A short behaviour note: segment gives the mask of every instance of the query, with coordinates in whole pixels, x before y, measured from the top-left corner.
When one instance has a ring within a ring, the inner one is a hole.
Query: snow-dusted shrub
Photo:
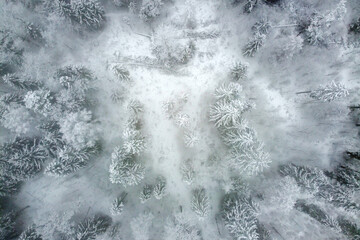
[[[189,158],[188,160],[184,161],[180,167],[181,174],[184,182],[188,184],[188,185],[192,184],[193,181],[195,176],[195,173],[192,162]]]
[[[48,90],[38,90],[34,91],[28,91],[24,98],[24,101],[26,108],[30,109],[37,113],[39,113],[45,116],[46,117],[51,116],[51,115],[54,110],[54,105],[53,107],[54,99],[52,93]]]
[[[127,107],[131,112],[131,114],[136,115],[142,113],[144,110],[144,106],[140,101],[136,100],[131,100],[128,105]]]
[[[135,156],[128,153],[120,148],[115,148],[115,149],[111,156],[112,160],[110,167],[110,181],[113,183],[120,183],[125,186],[130,185],[137,185],[144,177],[144,169],[141,165],[135,158]]]
[[[149,240],[150,238],[150,229],[152,222],[154,218],[153,214],[149,213],[143,213],[138,216],[130,221],[130,227],[132,231],[133,239],[136,240]]]
[[[192,210],[202,219],[208,215],[210,210],[210,205],[209,198],[204,188],[201,188],[193,190],[192,194],[191,205]]]
[[[124,91],[120,89],[113,89],[111,93],[110,97],[113,103],[118,103],[123,101],[124,99]]]
[[[260,19],[262,20],[258,21],[253,25],[252,30],[256,36],[256,34],[262,34],[267,35],[269,32],[271,28],[271,26],[269,22],[265,19]]]
[[[178,114],[182,114],[183,119],[188,118],[183,115],[185,114],[181,112],[184,106],[187,102],[188,101],[188,97],[187,93],[182,95],[164,102],[162,107],[166,115],[169,119],[173,119],[174,118],[176,122],[176,119]]]
[[[184,136],[184,142],[186,147],[191,148],[195,146],[199,141],[199,139],[198,135],[195,131],[191,131],[187,130],[189,131],[185,131]]]
[[[124,191],[120,196],[115,199],[112,204],[110,210],[111,214],[115,216],[117,215],[121,215],[122,214],[125,202],[125,199],[127,195],[126,191],[125,193]]]
[[[145,184],[141,192],[140,193],[139,197],[141,201],[141,203],[145,203],[147,201],[152,197],[153,193],[153,186],[148,184]]]
[[[76,149],[80,150],[85,148],[94,147],[98,140],[98,132],[96,124],[93,121],[91,111],[83,110],[79,112],[69,113],[65,118],[60,121],[60,131],[63,135],[64,142],[65,141]]]
[[[141,6],[139,15],[141,19],[145,20],[143,21],[148,21],[160,15],[161,6],[162,6],[163,4],[162,0],[143,0]]]
[[[165,178],[160,176],[161,177],[157,177],[156,182],[154,186],[153,192],[154,196],[156,199],[160,199],[164,197],[166,194],[166,182]]]
[[[175,117],[175,121],[176,125],[183,128],[187,128],[188,127],[190,122],[190,118],[188,114],[182,113],[177,113]]]
[[[328,102],[332,101],[336,99],[345,97],[349,95],[349,93],[345,86],[339,83],[333,82],[325,86],[318,89],[314,90],[310,92],[310,97],[321,101]]]
[[[245,79],[247,78],[248,66],[247,64],[244,64],[240,62],[235,62],[237,63],[234,63],[230,70],[231,72],[232,79],[236,81]]]
[[[258,2],[258,0],[247,0],[245,5],[244,6],[244,13],[251,13],[256,6]]]

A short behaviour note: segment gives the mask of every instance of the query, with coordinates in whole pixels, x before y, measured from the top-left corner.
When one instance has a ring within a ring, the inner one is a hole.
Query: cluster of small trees
[[[214,122],[220,133],[224,143],[231,149],[228,158],[231,165],[242,174],[250,176],[252,175],[256,175],[264,170],[270,162],[269,155],[265,152],[263,144],[258,138],[255,130],[251,128],[243,117],[244,113],[252,108],[253,104],[247,101],[242,94],[242,88],[240,84],[235,82],[231,82],[228,84],[224,84],[215,90],[216,103],[210,108],[210,121]]]
[[[136,185],[144,178],[145,170],[138,158],[143,151],[145,150],[146,146],[145,139],[141,132],[141,126],[140,115],[143,110],[143,105],[139,102],[134,100],[129,103],[128,107],[130,114],[130,118],[129,118],[123,133],[124,137],[124,141],[122,146],[116,148],[112,154],[111,159],[112,161],[110,165],[110,181],[113,183],[120,183],[125,186],[130,185]]]
[[[194,130],[194,126],[190,126],[192,125],[190,121],[191,120],[189,115],[183,112],[184,105],[187,103],[188,99],[188,95],[187,94],[183,94],[170,100],[169,100],[163,103],[163,109],[167,117],[170,119],[181,129],[183,136],[184,143],[186,147],[191,148],[195,146],[198,143],[199,139],[198,133]]]
[[[164,177],[160,176],[158,176],[154,185],[149,184],[145,184],[143,187],[139,197],[142,203],[144,203],[150,199],[153,195],[156,199],[162,199],[166,194],[166,180]]]
[[[313,13],[309,15],[303,15],[303,11],[292,11],[295,9],[301,9],[302,7],[300,3],[296,3],[292,1],[285,2],[281,4],[282,8],[290,11],[290,14],[294,20],[294,23],[285,25],[273,26],[267,20],[263,19],[255,23],[256,24],[252,27],[253,33],[253,38],[243,47],[243,55],[249,57],[253,57],[255,54],[265,43],[267,36],[272,29],[277,28],[294,28],[297,33],[286,36],[285,44],[281,48],[282,53],[292,55],[299,51],[302,47],[303,41],[309,45],[324,46],[328,47],[331,45],[344,45],[344,41],[346,37],[344,37],[345,32],[339,27],[344,19],[346,12],[346,0],[340,0],[335,8],[327,12],[313,11]],[[251,13],[260,1],[256,0],[248,0],[244,6],[244,13]],[[356,33],[357,25],[356,21],[349,25],[349,33]],[[268,3],[273,1],[264,1]]]
[[[325,171],[315,168],[290,164],[280,166],[280,174],[283,176],[287,176],[293,178],[301,189],[314,197],[332,205],[349,213],[358,213],[360,209],[360,206],[356,198],[356,193],[359,189],[357,185],[360,179],[359,175],[353,161],[358,161],[351,158],[349,162],[336,168],[333,172]],[[312,200],[302,199],[298,199],[293,207],[297,210],[303,212],[316,220],[320,223],[332,229],[337,232],[345,235],[350,239],[355,239],[360,236],[360,229],[345,216],[341,215],[335,216],[327,213],[319,206],[315,203],[308,202]]]

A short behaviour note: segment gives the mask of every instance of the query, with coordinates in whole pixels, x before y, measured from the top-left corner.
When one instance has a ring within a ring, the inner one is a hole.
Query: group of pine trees
[[[215,94],[216,102],[211,106],[210,113],[210,121],[214,123],[218,130],[225,145],[229,147],[229,153],[228,157],[229,165],[231,166],[244,175],[252,176],[258,174],[268,167],[270,160],[269,154],[264,149],[263,143],[258,138],[255,129],[250,127],[244,116],[245,113],[254,107],[254,103],[246,100],[242,90],[242,86],[237,82],[241,79],[245,79],[247,74],[247,66],[237,62],[231,70],[231,73],[234,81],[223,84],[215,90]]]

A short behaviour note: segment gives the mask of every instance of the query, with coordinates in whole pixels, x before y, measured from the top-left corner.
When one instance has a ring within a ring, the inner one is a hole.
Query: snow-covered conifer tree
[[[132,155],[120,148],[116,148],[112,154],[112,162],[110,166],[110,181],[113,183],[120,183],[125,186],[130,185],[137,185],[144,177],[144,168],[137,161],[134,155]]]
[[[0,150],[0,159],[3,159],[0,163],[4,171],[3,173],[14,179],[19,180],[25,180],[34,176],[41,171],[42,165],[46,159],[47,155],[40,142],[39,139],[23,138],[16,138],[12,143],[8,143],[2,146]]]
[[[242,114],[252,108],[254,105],[245,100],[244,96],[241,95],[242,89],[241,85],[237,83],[232,82],[227,85],[224,84],[217,88],[215,92],[215,96],[217,99],[216,103],[210,108],[210,121],[214,122],[216,127],[226,127],[235,126],[239,125],[242,121]]]
[[[323,14],[318,13],[314,13],[310,20],[310,22],[307,26],[304,32],[307,42],[312,45],[327,45],[332,37],[333,33],[330,28],[333,24],[333,22],[342,20],[346,13],[346,0],[340,0],[335,9]]]
[[[265,19],[261,19],[261,20],[256,22],[253,26],[252,29],[256,36],[256,34],[262,34],[267,35],[269,32],[271,28],[271,26],[269,22]]]
[[[88,162],[90,158],[90,154],[86,149],[82,150],[77,150],[71,147],[67,146],[66,146],[58,152],[57,155],[56,159],[54,160],[47,166],[45,170],[46,174],[59,177],[68,175],[86,166],[87,166]]]
[[[146,144],[145,139],[141,133],[140,131],[130,128],[128,128],[124,130],[123,135],[124,137],[123,150],[130,154],[138,155],[142,153],[146,148]]]
[[[120,65],[114,65],[112,68],[112,70],[115,75],[120,81],[125,82],[130,82],[130,80],[131,80],[129,71],[124,67]]]
[[[94,239],[99,235],[103,234],[108,228],[111,224],[111,218],[107,216],[100,215],[98,216],[93,216],[95,217],[85,219],[83,222],[78,225],[76,229],[75,234],[74,240],[85,240]]]
[[[224,129],[221,131],[221,135],[224,142],[227,146],[232,147],[237,149],[241,149],[250,147],[258,143],[257,133],[256,133],[255,129],[252,128],[245,125],[239,125],[239,127],[234,129]]]
[[[259,239],[258,229],[257,224],[258,226],[258,221],[256,217],[257,215],[257,206],[251,200],[247,200],[236,196],[227,195],[223,203],[223,217],[224,223],[226,228],[232,236],[236,239],[240,239],[255,240]]]
[[[161,176],[156,178],[156,182],[154,186],[153,192],[154,196],[156,199],[160,199],[164,197],[166,194],[166,181],[164,177]]]
[[[13,73],[11,74],[4,74],[6,75],[2,76],[2,80],[7,84],[13,88],[19,90],[35,90],[41,87],[41,83],[37,81],[27,78],[23,76],[18,76],[17,74]]]
[[[60,15],[65,17],[70,20],[74,24],[78,24],[87,28],[90,30],[96,30],[102,27],[104,23],[105,19],[105,12],[103,8],[97,0],[88,0],[68,1],[58,0],[56,7]]]
[[[332,101],[336,99],[345,97],[349,95],[349,93],[345,86],[339,83],[337,83],[333,81],[329,84],[316,90],[314,90],[310,92],[310,97],[321,101],[328,102]]]
[[[243,55],[247,57],[253,57],[258,50],[263,46],[266,38],[266,35],[264,34],[259,33],[255,34],[252,40],[248,43],[247,43],[243,49]]]
[[[185,130],[184,137],[184,142],[186,147],[191,148],[195,146],[199,141],[199,139],[198,134],[194,131],[187,130],[186,132]]]
[[[231,165],[242,173],[249,176],[253,176],[261,173],[264,169],[268,167],[271,161],[269,154],[265,151],[262,143],[257,143],[249,147],[237,149],[233,148],[229,158]]]
[[[312,192],[316,192],[319,191],[320,187],[323,185],[327,185],[329,182],[329,180],[324,173],[324,172],[317,168],[311,168],[302,166],[298,166],[294,164],[289,164],[287,165],[282,165],[279,170],[281,175],[285,176],[289,176],[295,179],[295,180],[299,186],[304,188]]]
[[[314,204],[310,203],[308,203],[304,200],[301,199],[296,202],[295,207],[296,210],[303,212],[316,220],[322,224],[332,229],[337,232],[341,232],[341,229],[338,222],[335,217],[330,216],[318,206]]]
[[[10,196],[13,195],[19,191],[20,185],[20,181],[12,178],[12,176],[9,176],[9,172],[4,173],[4,168],[2,164],[0,164],[0,165],[2,168],[3,169],[0,174],[0,197]]]
[[[139,197],[141,201],[141,203],[145,203],[147,201],[152,197],[153,193],[153,186],[148,184],[145,184],[143,188],[141,192],[140,191],[140,195]]]
[[[114,200],[111,206],[111,208],[110,210],[112,215],[120,215],[122,214],[125,202],[125,199],[127,195],[126,191],[125,193],[124,191],[121,195]]]
[[[209,214],[210,209],[210,205],[209,198],[204,188],[201,188],[193,190],[192,194],[191,205],[192,210],[198,215],[201,219],[205,217]]]

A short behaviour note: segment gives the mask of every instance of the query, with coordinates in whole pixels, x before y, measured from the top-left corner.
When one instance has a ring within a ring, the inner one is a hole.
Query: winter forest
[[[0,240],[294,240],[360,240],[360,0],[0,0]]]

